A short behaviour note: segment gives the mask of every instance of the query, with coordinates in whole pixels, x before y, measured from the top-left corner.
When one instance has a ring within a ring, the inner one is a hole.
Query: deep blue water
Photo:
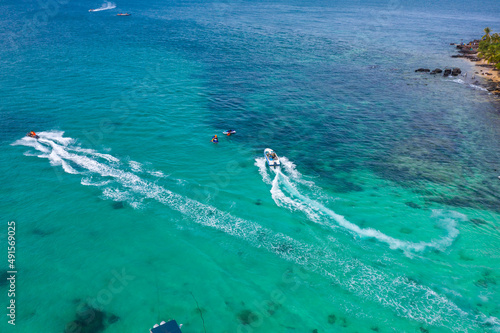
[[[496,1],[471,2],[327,1],[116,2],[116,8],[89,13],[104,4],[94,1],[7,1],[0,3],[0,130],[2,184],[0,212],[4,223],[0,243],[7,266],[7,222],[13,220],[17,227],[17,320],[15,329],[2,319],[1,332],[70,332],[76,323],[89,322],[78,332],[145,332],[157,322],[176,317],[185,332],[459,332],[498,332],[500,328],[500,274],[499,189],[500,126],[499,101],[472,79],[474,65],[456,57],[452,43],[480,38],[486,25],[498,32],[500,8]],[[413,72],[416,68],[459,67],[469,76],[445,77]],[[279,171],[267,168],[261,152],[271,146],[283,160]],[[0,282],[1,304],[8,304],[7,285]],[[23,137],[30,129],[40,133],[40,141]],[[237,134],[226,138],[221,131],[235,127]],[[221,137],[218,145],[209,142],[214,133]],[[118,12],[130,12],[130,17],[117,17]]]

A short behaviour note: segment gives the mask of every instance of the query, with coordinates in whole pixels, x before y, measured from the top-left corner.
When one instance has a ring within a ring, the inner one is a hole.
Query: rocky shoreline
[[[478,49],[480,40],[475,40],[465,44],[458,44],[452,43],[449,45],[455,45],[459,53],[450,57],[455,58],[464,58],[474,63],[476,67],[473,74],[463,73],[460,68],[447,68],[443,69],[437,68],[431,71],[429,68],[419,68],[414,71],[419,72],[428,73],[432,75],[442,74],[444,76],[462,76],[463,80],[474,85],[485,89],[492,94],[500,96],[500,72],[496,69],[494,65],[488,63],[478,56]],[[478,80],[481,76],[484,80]]]
[[[484,78],[486,81],[482,83],[481,82],[477,82],[491,93],[496,95],[500,95],[500,72],[496,69],[494,65],[488,63],[478,56],[478,49],[480,40],[474,40],[466,44],[455,44],[453,43],[449,45],[455,45],[458,50],[459,54],[454,55],[451,57],[458,58],[464,58],[470,61],[475,63],[476,69],[474,73],[474,77],[476,76]]]

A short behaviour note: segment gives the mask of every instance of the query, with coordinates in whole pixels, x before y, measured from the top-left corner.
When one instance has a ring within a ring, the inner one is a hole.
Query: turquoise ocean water
[[[500,332],[500,124],[499,101],[474,83],[471,63],[450,57],[456,50],[448,44],[480,37],[485,26],[499,32],[500,7],[496,1],[470,2],[346,1],[278,2],[220,1],[116,2],[116,8],[89,13],[88,9],[104,5],[98,1],[4,1],[0,5],[0,143],[1,189],[0,277],[7,269],[7,221],[15,221],[17,245],[16,326],[12,328],[3,312],[0,332],[147,332],[157,321],[176,318],[185,332]],[[415,68],[459,67],[469,75],[451,78],[415,73]],[[265,165],[262,153],[269,146],[282,157],[282,169],[272,170]],[[8,284],[0,281],[0,303],[6,308]],[[38,142],[23,136],[32,129],[40,134]],[[237,134],[228,138],[221,133],[235,127]],[[214,134],[221,135],[218,146],[209,142]],[[116,17],[119,12],[131,12],[130,17]]]

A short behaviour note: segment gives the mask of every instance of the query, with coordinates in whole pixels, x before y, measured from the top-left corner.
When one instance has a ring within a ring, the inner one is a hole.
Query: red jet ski
[[[27,132],[26,136],[37,139],[39,139],[39,136],[33,131],[32,131],[28,133]]]

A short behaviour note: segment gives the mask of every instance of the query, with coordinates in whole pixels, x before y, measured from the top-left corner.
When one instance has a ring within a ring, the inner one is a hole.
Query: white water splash
[[[469,313],[463,310],[444,296],[438,294],[431,289],[408,279],[404,276],[387,273],[362,263],[359,259],[353,258],[338,251],[332,251],[323,247],[319,248],[296,240],[287,235],[273,231],[254,222],[239,218],[231,214],[173,192],[153,182],[146,181],[134,173],[121,169],[113,162],[75,150],[74,147],[67,147],[57,142],[65,142],[61,132],[60,140],[48,140],[47,136],[41,137],[43,145],[33,145],[33,143],[23,139],[17,141],[12,145],[21,145],[34,148],[40,152],[40,158],[56,158],[70,164],[76,165],[86,177],[97,178],[92,183],[103,181],[103,196],[115,201],[139,196],[141,202],[147,199],[156,201],[187,216],[195,223],[218,230],[227,234],[244,240],[255,248],[262,248],[290,262],[296,263],[311,271],[322,275],[341,287],[357,296],[377,303],[391,310],[399,316],[412,319],[427,324],[452,330],[465,332],[478,329],[481,321],[498,322],[497,318],[488,317],[480,313]],[[130,206],[136,207],[139,201],[135,200]]]
[[[391,249],[399,249],[405,251],[406,255],[411,255],[411,251],[419,252],[429,248],[433,248],[443,250],[452,245],[459,233],[456,220],[464,220],[468,219],[464,215],[454,212],[453,218],[444,214],[443,211],[434,211],[432,217],[439,218],[439,226],[447,231],[447,235],[439,239],[429,241],[413,242],[402,240],[389,236],[378,230],[371,228],[362,228],[349,221],[343,216],[336,213],[319,202],[301,193],[296,184],[305,184],[309,187],[315,186],[313,182],[301,179],[301,174],[295,170],[295,165],[289,161],[286,157],[280,157],[280,160],[288,162],[283,170],[292,175],[289,177],[279,169],[270,169],[277,174],[271,183],[272,187],[270,191],[273,199],[278,206],[286,208],[292,211],[302,211],[312,222],[327,226],[331,228],[342,227],[356,236],[366,238],[374,238],[381,242],[388,244]],[[264,158],[257,158],[255,165],[259,166],[259,171],[265,183],[269,183],[270,176]],[[331,221],[335,221],[335,225],[331,225]]]
[[[141,163],[134,161],[129,161],[129,164],[133,172],[137,173],[141,173],[143,172],[142,165]]]
[[[116,4],[112,2],[104,2],[99,8],[91,10],[93,12],[95,12],[107,10],[116,8]]]
[[[460,79],[454,79],[450,81],[460,84],[465,85],[466,85],[473,89],[487,92],[488,90],[486,88],[476,85],[470,83],[466,83],[464,80]]]

